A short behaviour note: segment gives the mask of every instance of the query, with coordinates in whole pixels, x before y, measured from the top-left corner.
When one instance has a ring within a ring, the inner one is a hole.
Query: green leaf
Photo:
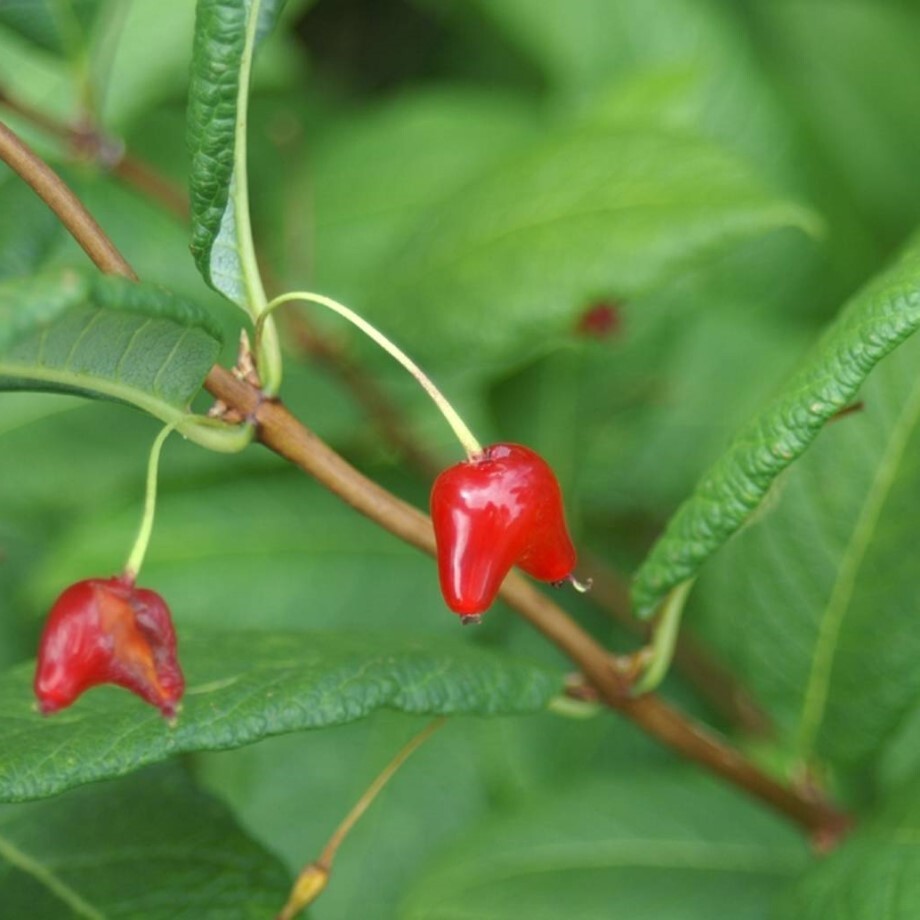
[[[920,239],[913,240],[896,263],[856,295],[783,390],[742,428],[724,455],[703,477],[692,496],[683,504],[639,570],[633,590],[634,606],[641,616],[649,616],[671,588],[697,573],[701,565],[735,533],[757,508],[778,476],[806,450],[828,419],[851,402],[874,366],[915,331],[920,321]]]
[[[397,905],[431,854],[487,814],[496,797],[496,784],[488,779],[500,769],[521,766],[516,749],[503,746],[506,737],[523,724],[537,723],[536,730],[565,721],[547,713],[527,719],[454,719],[440,729],[403,766],[363,820],[353,828],[335,863],[334,878],[316,909],[316,917],[392,920],[398,916]],[[258,838],[267,841],[294,873],[300,870],[306,857],[320,852],[331,833],[374,778],[411,737],[424,728],[426,719],[383,712],[332,731],[286,735],[238,750],[196,756],[196,778],[227,803]],[[302,820],[291,821],[291,803],[307,803]],[[492,741],[492,747],[481,743],[484,735]]]
[[[0,389],[58,390],[130,403],[165,421],[181,419],[220,349],[218,330],[203,311],[161,288],[106,276],[84,276],[70,270],[57,273],[8,281],[0,285]]]
[[[408,894],[401,920],[451,920],[462,917],[517,918],[575,916],[589,920],[620,916],[643,920],[707,920],[718,915],[738,920],[766,919],[772,898],[807,861],[806,847],[796,832],[740,795],[706,777],[683,771],[654,771],[585,784],[569,790],[553,788],[510,814],[486,823],[443,854]]]
[[[653,292],[701,260],[709,258],[743,238],[787,226],[812,227],[814,219],[801,208],[766,191],[741,161],[696,138],[652,129],[587,129],[562,135],[510,159],[461,190],[418,229],[380,281],[380,295],[370,303],[375,320],[403,344],[446,365],[515,361],[568,335],[584,304],[602,296],[627,301]]]
[[[430,220],[431,210],[535,138],[537,120],[533,105],[514,96],[452,86],[403,94],[339,120],[318,135],[306,160],[302,194],[290,196],[288,223],[295,235],[297,266],[303,266],[303,239],[313,239],[317,289],[335,291],[341,299],[356,306],[368,300],[421,221]]]
[[[914,336],[880,364],[858,394],[864,408],[828,426],[811,449],[778,483],[775,497],[758,517],[707,567],[698,589],[709,633],[726,648],[760,700],[770,705],[782,727],[794,737],[797,757],[805,761],[815,753],[840,765],[857,766],[876,756],[906,714],[920,702],[920,678],[916,666],[920,645],[916,624],[920,613],[915,560],[907,545],[920,507],[920,392],[916,372],[920,351],[920,338]]]
[[[182,640],[181,655],[188,685],[178,726],[172,727],[145,704],[114,688],[97,689],[56,718],[41,719],[32,709],[31,664],[14,668],[0,679],[0,732],[8,748],[0,761],[0,801],[18,801],[49,796],[86,782],[119,776],[184,751],[232,749],[268,736],[347,723],[383,707],[418,714],[511,714],[537,711],[562,689],[562,674],[462,644],[396,638],[388,634],[276,633],[205,633]]]
[[[87,42],[89,30],[99,10],[101,0],[3,0],[0,4],[0,24],[14,31],[39,47],[58,55],[73,58],[77,57]]]
[[[879,815],[856,830],[839,849],[813,865],[782,900],[772,916],[773,920],[826,920],[831,917],[852,920],[915,920],[920,909],[920,789],[916,782],[894,795]]]
[[[616,775],[647,773],[670,756],[626,721],[601,716],[588,720],[564,719],[546,711],[527,718],[452,720],[408,760],[362,821],[351,832],[335,863],[335,880],[324,893],[316,916],[387,920],[400,917],[398,905],[436,854],[471,832],[488,817],[552,789],[573,789],[602,769]],[[426,722],[422,719],[384,712],[334,731],[288,735],[237,750],[196,756],[196,777],[232,807],[248,829],[271,845],[295,872],[302,866],[305,854],[319,853],[331,832],[381,768]],[[292,822],[290,802],[310,802],[309,820]]]
[[[199,269],[208,283],[255,317],[266,303],[254,254],[248,203],[246,159],[246,131],[250,68],[257,44],[273,26],[284,0],[198,0],[188,110],[188,139],[191,155],[190,185],[192,228],[192,251]]]
[[[280,861],[244,834],[224,805],[196,788],[181,769],[160,767],[128,779],[78,790],[49,802],[0,807],[0,902],[5,916],[47,920],[69,917],[99,920],[133,917],[148,920],[260,918],[271,916],[285,898],[289,879]]]
[[[551,88],[561,95],[566,106],[583,108],[593,117],[619,117],[628,112],[634,120],[693,129],[739,152],[768,170],[786,172],[791,170],[789,116],[781,110],[762,71],[751,32],[732,9],[715,0],[658,0],[652,6],[644,0],[540,0],[473,0],[499,27],[543,69]]]
[[[55,215],[18,176],[8,174],[4,179],[0,179],[0,279],[27,274],[39,267],[61,235],[61,226]]]
[[[916,224],[920,202],[920,190],[915,182],[915,160],[911,152],[920,145],[920,123],[915,116],[916,102],[913,89],[920,80],[920,60],[915,52],[920,38],[920,23],[914,3],[863,1],[834,6],[810,0],[799,3],[764,3],[752,8],[752,26],[765,37],[766,65],[777,73],[804,124],[808,125],[809,140],[820,158],[811,169],[821,171],[816,180],[826,184],[827,197],[852,203],[861,229],[882,253],[893,249]],[[811,171],[800,163],[800,172]]]
[[[545,71],[553,86],[566,89],[591,87],[638,69],[650,69],[656,65],[701,61],[706,53],[725,45],[726,18],[710,0],[662,0],[652,9],[641,0],[617,0],[611,3],[594,0],[543,0],[538,6],[527,0],[473,0],[514,42],[524,49]]]

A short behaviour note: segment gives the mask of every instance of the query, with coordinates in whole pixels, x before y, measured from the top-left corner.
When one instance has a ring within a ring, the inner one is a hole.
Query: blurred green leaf
[[[0,286],[0,387],[7,389],[59,390],[132,403],[166,422],[181,418],[220,350],[218,330],[204,312],[163,289],[108,276],[82,276],[67,270],[51,274],[7,281]]]
[[[62,231],[59,222],[53,213],[17,175],[0,175],[0,279],[23,275],[37,269],[59,239]]]
[[[408,894],[399,918],[434,920],[469,916],[502,918],[575,916],[591,920],[620,915],[638,920],[709,920],[716,915],[742,920],[768,917],[771,902],[785,883],[807,863],[807,849],[795,831],[747,800],[710,779],[682,771],[650,771],[581,785],[577,789],[549,789],[510,813],[487,821],[441,854]]]
[[[246,162],[246,116],[249,69],[257,44],[272,29],[284,0],[198,0],[192,66],[187,127],[191,159],[190,185],[192,226],[192,251],[201,274],[212,286],[247,311],[258,312],[263,298],[254,254],[249,219]]]
[[[554,86],[563,88],[595,86],[614,76],[657,65],[700,60],[704,51],[719,45],[725,20],[718,5],[705,0],[662,0],[653,8],[639,0],[540,0],[473,0],[503,31],[540,63]]]
[[[101,6],[100,0],[0,0],[0,24],[14,31],[39,47],[58,55],[74,58],[79,56],[87,42],[90,28]]]
[[[780,481],[764,509],[708,567],[698,586],[708,632],[724,647],[731,646],[731,659],[793,738],[796,755],[805,762],[815,754],[841,765],[864,765],[877,754],[908,711],[920,702],[920,678],[916,666],[920,643],[915,624],[920,613],[915,562],[908,548],[920,501],[920,397],[916,374],[920,339],[910,339],[877,367],[858,394],[864,408],[826,428],[806,455]]]
[[[284,901],[289,878],[276,858],[245,835],[224,806],[196,788],[178,768],[156,768],[127,779],[79,790],[50,802],[0,807],[0,899],[5,917],[28,917],[32,920],[58,920],[65,916],[97,920],[134,917],[149,920],[227,920],[231,918],[266,918]]]
[[[388,267],[370,311],[379,324],[412,349],[444,365],[474,366],[518,362],[567,334],[585,303],[597,298],[631,299],[660,287],[680,273],[746,237],[789,226],[815,229],[811,213],[768,192],[741,161],[695,138],[649,130],[619,129],[566,132],[503,163],[460,191],[418,227],[400,255]]]
[[[915,2],[878,2],[874,0],[853,0],[844,4],[829,4],[821,0],[798,0],[794,3],[748,3],[753,27],[761,39],[766,65],[775,72],[777,85],[787,93],[787,106],[807,127],[808,139],[821,155],[821,162],[814,167],[814,179],[825,185],[833,196],[853,204],[862,229],[883,252],[891,250],[916,224],[920,198],[915,152],[920,146],[920,122],[914,89],[920,80],[920,57],[915,53],[920,37],[920,9]],[[799,163],[800,173],[809,168]],[[852,250],[842,256],[852,259]]]
[[[781,901],[771,920],[825,920],[829,918],[845,918],[849,920],[914,920],[920,900],[920,788],[915,782],[893,795],[880,814],[856,830],[838,849],[812,866]]]
[[[213,632],[183,639],[180,652],[188,683],[179,723],[172,728],[156,713],[117,688],[98,688],[56,718],[43,719],[32,709],[31,665],[17,666],[0,679],[0,730],[8,745],[0,759],[0,801],[17,801],[54,795],[68,788],[99,779],[116,777],[184,751],[232,749],[268,736],[347,723],[383,707],[419,714],[511,714],[537,711],[562,689],[562,675],[538,666],[457,643],[397,638],[389,634]]]
[[[606,0],[474,0],[487,16],[541,67],[561,107],[576,107],[593,120],[639,123],[696,131],[743,155],[774,175],[791,176],[793,166],[790,155],[793,131],[788,114],[782,110],[758,58],[754,38],[733,6],[714,0]]]
[[[391,920],[399,915],[397,905],[435,853],[470,832],[495,809],[506,809],[550,787],[572,788],[596,773],[645,771],[668,759],[668,754],[627,722],[602,716],[587,721],[562,718],[548,711],[526,718],[454,718],[414,755],[351,833],[335,862],[335,880],[310,912],[315,919],[359,917],[363,920]],[[335,731],[303,733],[270,739],[235,751],[196,755],[196,776],[226,802],[258,838],[269,842],[294,872],[300,869],[306,857],[320,852],[329,834],[386,762],[425,723],[423,719],[384,711]],[[292,801],[305,804],[292,821]]]
[[[721,459],[705,474],[691,497],[683,504],[637,573],[633,591],[634,607],[640,615],[649,616],[670,589],[696,573],[702,564],[736,532],[759,505],[777,477],[805,451],[827,420],[851,401],[875,364],[912,334],[920,323],[920,239],[911,242],[898,261],[854,298],[779,395],[743,427]]]
[[[369,298],[417,225],[432,209],[536,137],[537,119],[532,104],[513,96],[453,86],[405,94],[339,119],[319,135],[308,161],[310,187],[290,201],[292,232],[303,240],[312,239],[316,284],[357,305]],[[306,242],[301,242],[299,256],[302,264],[306,255]]]
[[[501,746],[476,744],[484,733],[499,740],[520,723],[563,721],[548,714],[526,719],[450,719],[403,767],[351,833],[335,861],[334,880],[310,912],[311,918],[360,918],[364,920],[393,920],[401,897],[431,853],[488,813],[493,790],[487,779],[501,753]],[[196,774],[205,786],[227,802],[258,838],[269,842],[294,873],[323,849],[328,837],[378,773],[413,734],[423,729],[426,720],[386,711],[334,731],[303,733],[275,738],[238,750],[196,756]],[[515,770],[515,759],[501,756],[501,766]]]

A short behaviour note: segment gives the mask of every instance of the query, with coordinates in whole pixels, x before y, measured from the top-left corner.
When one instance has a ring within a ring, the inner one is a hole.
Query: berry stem
[[[264,320],[279,306],[294,301],[314,303],[333,311],[357,327],[406,369],[417,381],[434,402],[452,429],[471,460],[483,455],[483,448],[464,421],[446,398],[431,380],[411,358],[376,328],[352,310],[329,297],[309,292],[290,292],[277,297],[268,303],[257,321],[255,333],[255,349],[258,354]]]
[[[152,532],[156,506],[158,466],[162,447],[167,437],[176,427],[174,423],[166,426],[160,431],[151,448],[147,469],[145,502],[143,515],[138,533],[124,569],[123,578],[131,584],[135,581],[143,564]]]
[[[445,723],[447,717],[441,716],[430,723],[420,732],[409,740],[364,792],[331,836],[319,857],[304,868],[296,880],[287,903],[278,915],[277,920],[292,920],[320,894],[327,884],[335,856],[341,844],[378,795],[406,761],[427,739]]]

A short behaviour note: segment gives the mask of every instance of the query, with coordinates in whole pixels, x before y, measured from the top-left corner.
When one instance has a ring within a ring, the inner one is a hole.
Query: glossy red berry
[[[513,444],[498,444],[485,448],[480,457],[457,464],[440,473],[431,492],[431,512],[435,531],[441,590],[449,607],[460,615],[471,616],[484,612],[491,605],[507,573],[516,564],[535,578],[552,583],[569,578],[576,564],[576,555],[565,522],[561,492],[553,471],[540,456],[528,448]]]
[[[136,587],[122,576],[105,579],[89,579],[71,585],[58,598],[51,610],[41,638],[34,687],[41,711],[48,714],[69,706],[85,691],[98,684],[111,683],[129,690],[160,710],[165,717],[173,717],[184,690],[184,678],[177,659],[177,641],[169,610],[163,599],[153,591]]]

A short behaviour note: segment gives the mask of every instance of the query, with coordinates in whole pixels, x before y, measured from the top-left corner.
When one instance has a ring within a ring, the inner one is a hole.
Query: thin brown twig
[[[768,775],[720,736],[681,713],[653,694],[633,698],[629,680],[612,666],[609,652],[559,607],[518,573],[511,573],[501,588],[501,597],[570,658],[596,690],[600,699],[686,759],[694,761],[788,817],[825,845],[842,837],[850,826],[850,818],[821,796],[787,786]],[[309,474],[344,501],[399,538],[429,554],[436,553],[430,518],[361,474],[291,414],[280,401],[265,400],[261,392],[216,364],[206,377],[205,386],[213,396],[256,422],[260,442]],[[133,271],[79,201],[52,171],[5,127],[0,132],[0,156],[39,193],[101,271],[135,278]]]
[[[740,682],[731,674],[684,628],[678,638],[674,656],[674,668],[684,676],[713,710],[748,734],[760,736],[769,735],[772,730],[771,720],[757,704]],[[588,554],[581,559],[579,570],[581,575],[592,582],[592,589],[588,597],[608,614],[619,626],[646,641],[651,635],[650,624],[638,620],[632,613],[628,587],[616,572],[595,556]]]

